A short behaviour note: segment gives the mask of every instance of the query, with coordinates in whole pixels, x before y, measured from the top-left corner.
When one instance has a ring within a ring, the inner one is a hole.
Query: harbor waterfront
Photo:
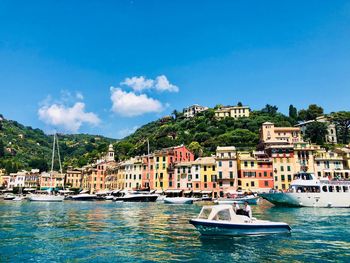
[[[198,203],[191,205],[169,205],[162,203],[131,203],[67,201],[56,203],[14,202],[0,200],[0,262],[149,262],[184,262],[233,262],[237,261],[256,262],[348,262],[350,257],[350,210],[346,208],[289,208],[275,207],[265,201],[253,207],[253,215],[261,219],[286,222],[292,227],[292,233],[282,235],[210,238],[201,236],[189,222],[189,218],[196,218],[203,204]]]

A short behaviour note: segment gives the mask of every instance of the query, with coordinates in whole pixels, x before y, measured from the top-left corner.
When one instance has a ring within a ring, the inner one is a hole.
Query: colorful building
[[[67,170],[66,174],[65,183],[66,187],[72,188],[75,189],[81,189],[83,185],[82,186],[83,180],[83,172],[81,168],[79,168],[73,169],[71,168]]]
[[[332,152],[322,149],[317,152],[315,158],[314,156],[315,168],[315,173],[319,178],[323,178],[342,179],[349,179],[350,177],[350,170],[346,169],[344,169],[343,162],[343,157],[339,154],[335,152]]]
[[[245,192],[267,192],[274,187],[273,166],[272,160],[265,152],[261,151],[250,153],[252,152],[240,152],[238,155],[238,190]]]
[[[226,147],[217,147],[216,152],[215,159],[217,171],[217,179],[220,191],[220,196],[226,196],[224,195],[235,193],[237,189],[237,163],[236,148],[233,146],[228,146]]]
[[[268,122],[264,122],[260,130],[260,142],[264,145],[289,144],[301,142],[303,141],[301,135],[301,129],[298,127],[275,127],[274,123]]]

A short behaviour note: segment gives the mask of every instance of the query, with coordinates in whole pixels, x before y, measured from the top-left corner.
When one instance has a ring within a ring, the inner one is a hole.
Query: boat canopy
[[[213,192],[208,190],[204,190],[200,192],[203,194],[210,194]]]

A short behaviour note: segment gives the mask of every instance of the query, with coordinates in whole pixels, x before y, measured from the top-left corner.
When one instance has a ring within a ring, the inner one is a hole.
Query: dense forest
[[[220,120],[215,117],[215,108],[202,112],[191,118],[185,118],[182,113],[175,110],[172,115],[149,123],[143,126],[130,135],[119,141],[105,137],[85,134],[59,135],[59,142],[61,154],[65,168],[69,166],[80,167],[97,159],[106,152],[109,143],[113,143],[117,161],[133,156],[147,153],[147,139],[149,140],[151,152],[158,149],[183,144],[187,146],[198,156],[207,156],[213,154],[217,146],[235,145],[238,150],[248,150],[255,149],[259,140],[259,129],[265,121],[273,122],[277,126],[292,126],[301,121],[312,120],[319,116],[324,115],[323,107],[313,104],[306,109],[297,110],[294,106],[290,104],[288,116],[278,112],[277,106],[267,105],[262,109],[252,111],[248,118],[233,119],[228,117]],[[49,169],[53,136],[45,134],[42,130],[24,126],[15,121],[7,120],[0,114],[0,168],[4,168],[7,173],[16,171],[20,169],[37,168],[43,171]],[[349,142],[350,112],[345,111],[328,114],[337,127],[338,142],[345,144]],[[325,123],[314,122],[308,126],[305,134],[306,140],[328,147],[324,141],[327,130]],[[56,162],[55,167],[59,166]]]

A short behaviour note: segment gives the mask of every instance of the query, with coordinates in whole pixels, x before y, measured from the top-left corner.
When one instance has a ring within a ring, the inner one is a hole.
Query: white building
[[[202,112],[208,109],[208,107],[203,106],[196,104],[193,105],[183,109],[183,113],[186,118],[191,118],[193,117],[200,112]]]
[[[302,136],[303,134],[304,136],[308,125],[315,122],[325,123],[327,127],[328,134],[325,137],[325,142],[327,143],[336,144],[337,142],[336,128],[335,124],[331,123],[325,116],[320,116],[315,119],[316,120],[311,120],[299,123],[300,124],[295,125],[295,127],[300,127]]]

